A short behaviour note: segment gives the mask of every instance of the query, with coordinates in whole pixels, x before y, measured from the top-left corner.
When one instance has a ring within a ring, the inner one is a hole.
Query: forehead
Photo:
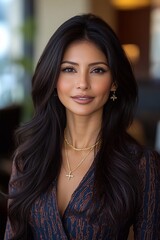
[[[105,55],[98,45],[97,46],[94,42],[86,40],[77,40],[79,41],[75,41],[69,44],[66,49],[63,56],[63,60],[67,60],[67,58],[73,58],[78,59],[83,58],[84,61],[85,59],[86,58],[97,58],[102,60],[102,59],[106,61],[107,59]]]

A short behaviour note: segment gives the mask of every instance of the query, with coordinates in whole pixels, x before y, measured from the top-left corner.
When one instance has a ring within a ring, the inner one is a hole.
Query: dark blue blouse
[[[123,240],[127,240],[129,229],[131,225],[133,225],[134,231],[134,239],[139,240],[160,240],[160,157],[155,152],[151,152],[144,155],[137,165],[137,168],[142,180],[143,196],[141,204],[141,208],[139,212],[135,212],[135,222],[126,222],[125,218],[123,223],[117,236],[110,226],[110,222],[105,213],[105,208],[103,213],[100,217],[93,214],[93,218],[89,220],[87,216],[87,212],[91,205],[93,204],[92,199],[94,176],[94,168],[93,164],[73,194],[63,216],[60,216],[57,205],[56,188],[56,181],[52,183],[49,190],[45,193],[40,195],[33,205],[31,210],[29,222],[33,232],[34,240],[68,240],[117,240],[115,239]],[[9,240],[12,235],[11,227],[8,220],[6,228],[5,240]]]

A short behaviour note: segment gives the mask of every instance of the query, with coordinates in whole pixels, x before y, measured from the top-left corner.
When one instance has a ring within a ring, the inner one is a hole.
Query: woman
[[[77,239],[96,239],[100,240],[127,239],[130,226],[134,226],[135,239],[160,239],[160,160],[158,154],[147,150],[138,145],[126,132],[133,119],[134,108],[137,98],[137,86],[129,63],[114,32],[103,20],[90,14],[73,17],[60,26],[50,39],[37,65],[32,84],[32,94],[35,111],[33,119],[17,131],[18,146],[15,152],[10,187],[9,217],[6,228],[5,239]]]

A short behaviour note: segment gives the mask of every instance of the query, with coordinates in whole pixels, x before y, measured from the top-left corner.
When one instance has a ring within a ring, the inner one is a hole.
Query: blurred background
[[[132,126],[128,130],[139,142],[155,149],[160,152],[160,0],[79,0],[81,1],[70,0],[0,0],[0,190],[6,192],[11,170],[11,157],[14,147],[14,131],[20,123],[28,121],[32,116],[33,111],[32,102],[30,95],[31,87],[31,79],[36,64],[48,40],[59,25],[73,15],[91,12],[101,17],[108,22],[117,34],[127,55],[133,67],[139,88],[139,101],[138,108],[135,119]],[[0,196],[0,239],[3,239],[3,235],[6,221],[6,201]]]

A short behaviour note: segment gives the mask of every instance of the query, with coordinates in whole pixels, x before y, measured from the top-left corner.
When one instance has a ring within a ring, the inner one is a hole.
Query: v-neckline
[[[55,187],[56,205],[57,210],[61,219],[62,220],[63,220],[71,204],[72,203],[77,192],[78,191],[80,190],[83,185],[83,184],[87,179],[90,173],[91,173],[94,166],[94,160],[93,162],[86,173],[85,174],[81,180],[78,185],[73,192],[67,205],[66,206],[65,211],[64,209],[63,214],[60,214],[60,212],[58,207],[57,194],[57,180],[55,183]]]

